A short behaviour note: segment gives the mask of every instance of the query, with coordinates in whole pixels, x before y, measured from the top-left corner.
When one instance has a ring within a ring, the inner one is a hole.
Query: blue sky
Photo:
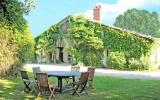
[[[102,6],[102,12],[101,16],[103,23],[112,25],[114,23],[115,19],[119,14],[123,14],[126,10],[132,8],[145,9],[149,11],[155,11],[159,13],[160,16],[160,0],[36,0],[37,4],[37,7],[27,16],[25,16],[29,24],[31,31],[32,32],[34,37],[38,36],[41,33],[52,25],[55,24],[60,21],[65,17],[69,15],[76,14],[83,14],[88,18],[92,18],[92,10],[96,4],[98,4]]]

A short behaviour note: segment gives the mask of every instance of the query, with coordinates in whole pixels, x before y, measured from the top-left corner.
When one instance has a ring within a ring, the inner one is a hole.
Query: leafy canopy
[[[154,37],[160,37],[160,23],[158,14],[155,12],[149,13],[148,11],[144,10],[132,9],[127,10],[123,15],[120,15],[117,17],[115,22],[114,25],[121,28],[133,31],[143,34],[150,35]]]
[[[32,0],[26,0],[22,1],[18,0],[0,0],[0,43],[1,41],[0,46],[1,50],[0,51],[0,74],[1,76],[10,75],[17,75],[17,72],[20,67],[20,65],[24,62],[32,59],[34,55],[34,41],[28,26],[27,21],[23,18],[24,14],[27,14],[31,10],[33,6],[31,5]]]

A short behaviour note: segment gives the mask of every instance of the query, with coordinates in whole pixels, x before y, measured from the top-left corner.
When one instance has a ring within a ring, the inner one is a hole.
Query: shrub
[[[16,53],[16,49],[17,47],[13,42],[12,40],[11,42],[12,38],[13,37],[9,37],[13,34],[13,32],[9,30],[7,26],[4,24],[0,23],[0,76],[2,76],[6,75],[8,70],[10,70],[11,66],[16,62],[16,56],[15,58]]]
[[[128,61],[127,63],[126,58],[124,54],[125,53],[112,52],[108,58],[107,62],[108,66],[108,68],[114,69],[125,70],[148,70],[150,67],[151,66],[149,61],[148,57],[146,57],[142,56],[139,60],[133,58]]]
[[[126,59],[125,61],[124,54],[122,53],[116,52],[112,52],[108,58],[107,62],[108,66],[108,68],[114,69],[118,69],[123,70],[121,69],[126,69],[125,65],[126,63]]]
[[[24,32],[23,34],[19,32],[12,28],[8,26],[4,23],[1,22],[0,25],[0,76],[13,75],[17,75],[17,73],[20,68],[25,61],[31,61],[33,57],[34,49],[34,42],[32,37],[28,31],[27,30],[29,29],[24,30]]]
[[[143,58],[143,57],[139,60],[134,59],[130,60],[130,62],[128,66],[129,68],[127,69],[132,70],[148,70],[150,66],[149,61],[147,58]]]

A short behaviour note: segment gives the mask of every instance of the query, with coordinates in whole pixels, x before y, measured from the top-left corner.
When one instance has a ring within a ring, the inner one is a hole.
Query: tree
[[[34,4],[33,0],[20,0],[22,1],[16,0],[0,0],[0,20],[1,22],[4,21],[9,25],[17,29],[22,32],[24,29],[22,28],[25,28],[26,23],[27,23],[23,16],[25,14],[29,14],[30,11],[34,8],[35,8],[35,2]]]
[[[160,27],[160,23],[158,14],[155,12],[149,13],[149,12],[145,10],[131,9],[129,10],[127,10],[123,15],[119,15],[116,19],[115,23],[114,24],[115,26],[126,29],[128,30],[137,32],[143,34],[150,35],[154,37],[160,37],[160,33],[159,31]]]
[[[31,60],[33,58],[34,50],[34,41],[28,25],[27,22],[23,16],[25,15],[23,14],[28,14],[29,12],[33,8],[32,4],[32,0],[26,0],[22,1],[18,0],[0,0],[0,49],[1,47],[0,54],[0,74],[1,76],[12,75],[17,75],[18,70],[22,65],[25,61]]]

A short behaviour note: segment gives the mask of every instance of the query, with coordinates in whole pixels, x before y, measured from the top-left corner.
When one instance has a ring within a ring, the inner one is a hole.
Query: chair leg
[[[84,89],[85,92],[88,96],[88,91],[87,93],[86,89]]]
[[[41,94],[41,93],[40,91],[37,96],[38,98]]]
[[[75,93],[80,97],[79,93],[77,91],[79,87],[79,84],[75,89],[74,87],[74,92],[71,94],[74,95]]]
[[[28,82],[24,82],[25,85],[24,92],[27,88],[30,92],[31,91],[30,86],[29,88],[30,82],[26,83]]]
[[[51,93],[49,97],[50,100],[52,97],[55,97],[54,92],[52,90]]]
[[[67,78],[65,78],[66,82],[69,83],[69,79]]]
[[[88,81],[89,87],[91,87],[91,89],[94,89],[92,82],[93,83],[92,81]]]
[[[77,91],[76,89],[72,95],[76,94],[75,93],[80,97],[80,95]]]
[[[31,86],[31,90],[30,93],[34,92],[32,91],[36,92],[36,84],[32,82],[30,85]]]
[[[83,89],[84,91],[87,84],[87,81],[83,86],[79,93],[82,93],[83,91]]]
[[[50,100],[51,98],[56,96],[54,94],[55,87],[53,88],[49,88],[49,89],[51,93],[49,97]]]
[[[39,90],[37,97],[38,97],[43,94],[43,90],[39,87],[38,88],[38,92]]]

